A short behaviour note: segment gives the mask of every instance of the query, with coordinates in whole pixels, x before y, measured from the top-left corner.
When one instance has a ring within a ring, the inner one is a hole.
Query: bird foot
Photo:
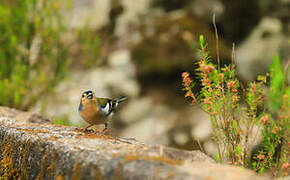
[[[106,134],[108,130],[108,123],[105,123],[105,127],[102,131],[102,133]]]
[[[101,132],[105,135],[112,135],[113,133],[114,132],[110,129],[103,129]]]
[[[83,128],[77,128],[77,130],[82,132],[89,133],[93,133],[95,131],[93,129]]]
[[[108,129],[106,128],[102,130],[102,133],[106,134],[108,131]]]

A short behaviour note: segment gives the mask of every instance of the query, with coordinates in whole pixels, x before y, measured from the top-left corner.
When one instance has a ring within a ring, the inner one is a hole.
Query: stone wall
[[[36,114],[11,109],[4,107],[0,107],[0,178],[15,179],[19,178],[24,179],[133,179],[201,179],[264,179],[257,176],[252,172],[241,168],[219,165],[214,162],[214,160],[199,151],[184,151],[162,146],[150,146],[137,141],[134,139],[130,139],[115,137],[97,132],[90,132],[84,133],[76,128],[56,125],[51,124],[49,120],[42,117]]]

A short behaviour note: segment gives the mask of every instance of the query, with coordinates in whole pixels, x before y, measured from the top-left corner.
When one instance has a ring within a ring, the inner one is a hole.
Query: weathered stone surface
[[[133,139],[129,139],[114,137],[100,133],[84,133],[72,127],[60,126],[50,124],[48,120],[32,113],[20,111],[3,107],[0,107],[0,176],[12,178],[21,176],[21,179],[128,179],[198,179],[263,179],[248,170],[229,166],[216,165],[213,160],[199,151],[184,151],[161,146],[148,146]]]

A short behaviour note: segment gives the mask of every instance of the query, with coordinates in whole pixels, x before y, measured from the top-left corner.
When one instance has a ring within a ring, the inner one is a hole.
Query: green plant
[[[260,120],[263,125],[262,136],[262,141],[261,143],[262,147],[259,151],[255,152],[254,156],[258,160],[253,162],[253,167],[257,169],[259,172],[263,172],[266,169],[271,169],[274,174],[280,174],[285,175],[289,166],[289,142],[290,144],[289,136],[289,132],[290,126],[289,117],[290,87],[286,85],[286,73],[283,72],[279,57],[275,56],[271,65],[270,66],[270,78],[268,100],[268,104],[267,113],[262,113]]]
[[[42,1],[32,0],[2,0],[0,3],[0,64],[0,105],[5,105],[17,108],[25,109],[34,104],[41,94],[45,93],[52,89],[57,83],[65,77],[66,70],[68,63],[67,53],[61,38],[62,34],[65,30],[59,14],[59,1],[55,0]]]
[[[88,27],[86,26],[87,27],[75,31],[75,35],[79,38],[77,40],[79,45],[81,57],[81,62],[79,62],[87,68],[91,68],[97,62],[99,54],[99,40],[98,36],[96,36],[95,32]]]
[[[70,120],[66,118],[68,117],[62,117],[58,118],[53,118],[52,121],[53,124],[61,125],[68,126],[72,126],[73,124],[69,121]]]
[[[186,92],[186,97],[190,97],[193,103],[199,103],[202,109],[209,114],[213,130],[213,138],[218,146],[218,153],[216,157],[217,161],[222,163],[226,163],[248,167],[252,167],[257,171],[261,173],[266,169],[271,169],[274,176],[278,169],[282,171],[281,167],[287,160],[289,153],[288,140],[286,140],[286,134],[289,130],[289,86],[285,86],[285,75],[282,71],[279,58],[275,57],[271,66],[269,100],[267,108],[263,106],[264,100],[267,94],[263,87],[267,77],[260,76],[258,81],[249,83],[244,98],[240,92],[243,90],[237,77],[234,63],[228,66],[220,67],[213,64],[210,56],[206,49],[207,45],[202,34],[200,37],[200,54],[201,60],[197,62],[198,66],[196,70],[196,74],[201,85],[201,89],[197,96],[193,91],[195,85],[188,72],[182,73],[184,89]],[[253,155],[256,160],[251,164],[253,158],[251,149],[257,139],[261,139],[263,150]],[[284,158],[275,158],[278,152]],[[283,146],[282,151],[278,150],[280,146]],[[261,135],[258,135],[262,127]],[[280,118],[276,118],[278,113]]]

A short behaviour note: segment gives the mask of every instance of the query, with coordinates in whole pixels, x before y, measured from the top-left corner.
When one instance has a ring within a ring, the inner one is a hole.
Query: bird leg
[[[105,127],[102,132],[105,132],[108,128],[108,122],[106,122],[105,125]]]
[[[89,127],[94,126],[90,124],[91,125],[86,126],[86,127],[81,129],[81,131],[87,131]]]

